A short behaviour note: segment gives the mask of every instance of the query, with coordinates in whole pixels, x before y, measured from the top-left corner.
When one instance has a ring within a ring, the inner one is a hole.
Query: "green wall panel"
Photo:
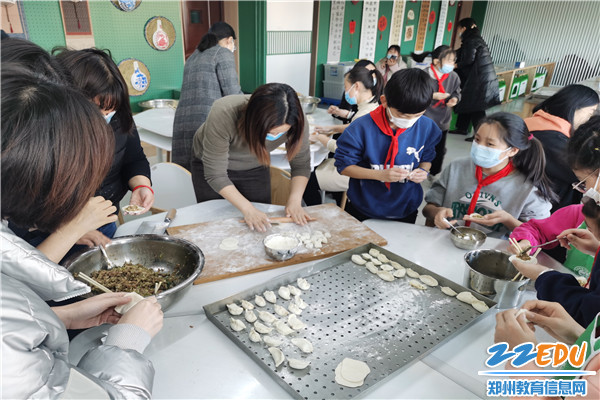
[[[315,96],[322,97],[323,93],[323,85],[322,85],[324,70],[323,64],[327,62],[328,44],[329,30],[331,14],[331,2],[327,1],[321,1],[319,4],[319,16],[318,35],[317,42],[318,40],[317,57],[315,79]]]
[[[147,66],[150,72],[150,87],[144,95],[131,98],[133,112],[140,111],[137,102],[158,98],[172,98],[173,90],[181,87],[184,63],[181,32],[180,7],[178,1],[143,1],[137,9],[131,12],[122,12],[112,5],[110,1],[89,1],[95,46],[102,49],[109,49],[116,63],[127,58],[137,58]],[[31,41],[48,50],[56,46],[66,46],[59,1],[23,1]],[[168,51],[156,51],[146,43],[144,33],[144,27],[147,21],[154,16],[162,16],[169,19],[173,24],[177,35],[174,44]]]
[[[27,22],[29,35],[29,39],[43,48],[49,51],[54,47],[66,45],[59,2],[55,0],[53,1],[21,1]]]
[[[488,1],[474,1],[473,3],[473,7],[471,13],[471,17],[475,20],[480,31],[482,30],[483,26],[484,19]]]
[[[361,1],[354,5],[351,1],[346,1],[345,6],[344,20],[342,44],[340,59],[340,61],[351,61],[358,58],[359,54],[360,39],[362,18],[363,2]],[[349,30],[349,24],[352,19],[356,22],[356,27],[354,35],[350,35]]]
[[[386,29],[382,32],[378,30],[378,34],[376,42],[376,47],[374,61],[376,62],[382,58],[386,56],[389,42],[390,29],[391,25],[393,6],[393,1],[380,1],[379,6],[379,11],[378,15],[379,19],[383,14],[387,19],[387,24]]]
[[[445,23],[444,30],[445,28],[444,35],[443,44],[450,45],[451,38],[457,22],[455,19],[456,15],[457,7],[458,2],[455,2],[454,5],[448,7],[447,17]],[[451,30],[448,30],[448,24],[451,20],[452,26]]]
[[[266,2],[262,1],[238,1],[239,24],[240,72],[240,83],[242,90],[246,93],[251,93],[259,86],[266,82],[266,62],[267,44],[266,21]]]
[[[134,112],[140,110],[136,103],[146,100],[160,98],[172,98],[173,90],[179,90],[182,84],[184,60],[181,32],[180,11],[179,1],[163,1],[159,2],[147,1],[142,1],[138,8],[131,12],[124,12],[119,10],[108,1],[89,1],[96,48],[109,49],[116,63],[128,58],[137,58],[145,64],[150,72],[150,87],[142,96],[131,97],[131,101]],[[170,20],[173,24],[177,35],[173,46],[165,51],[158,51],[154,49],[145,41],[144,28],[147,21],[154,16],[161,16]]]
[[[437,30],[439,23],[440,10],[441,6],[441,1],[431,1],[429,13],[434,10],[435,14],[435,22],[431,25],[428,20],[426,35],[424,49],[424,51],[433,51],[435,44],[435,39],[437,34]]]

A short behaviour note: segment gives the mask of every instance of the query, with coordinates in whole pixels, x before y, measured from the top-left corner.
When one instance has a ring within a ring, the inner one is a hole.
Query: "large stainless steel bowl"
[[[479,293],[494,299],[498,304],[498,309],[504,309],[516,307],[520,300],[521,295],[526,285],[529,281],[528,279],[512,281],[518,272],[509,260],[510,254],[497,250],[474,250],[465,254],[464,259],[466,264],[465,275],[465,285]]]
[[[178,105],[178,100],[170,99],[155,99],[153,100],[143,101],[138,103],[139,106],[144,109],[165,108],[170,108],[175,109]]]
[[[301,96],[299,99],[303,110],[305,114],[310,114],[314,112],[321,100],[320,98],[311,96]]]
[[[120,237],[112,240],[110,244],[105,246],[108,257],[115,266],[121,266],[125,263],[140,264],[155,271],[168,272],[173,272],[176,268],[184,278],[176,286],[157,295],[157,299],[164,310],[170,306],[185,293],[202,271],[205,260],[202,251],[194,244],[186,240],[162,235],[137,235]],[[105,268],[99,248],[96,247],[74,255],[65,262],[65,266],[72,274],[83,272],[88,275],[97,270]]]

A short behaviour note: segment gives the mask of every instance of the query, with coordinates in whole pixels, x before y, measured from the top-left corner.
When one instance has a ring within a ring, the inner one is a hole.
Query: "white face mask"
[[[590,188],[583,194],[583,198],[588,197],[595,201],[596,205],[600,206],[600,194],[596,189],[597,186],[600,179],[600,171],[599,174],[594,186],[594,187]]]
[[[413,126],[417,121],[420,117],[421,116],[410,119],[406,119],[404,118],[394,117],[391,113],[391,112],[388,107],[388,114],[391,122],[398,128],[403,129],[407,129]]]

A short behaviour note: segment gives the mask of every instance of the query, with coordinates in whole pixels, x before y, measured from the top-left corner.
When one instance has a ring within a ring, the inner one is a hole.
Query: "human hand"
[[[473,218],[468,215],[463,216],[463,220],[477,223],[481,225],[488,226],[492,226],[500,223],[505,224],[511,219],[514,218],[510,214],[503,210],[498,210],[488,214],[484,215],[483,218]]]
[[[102,245],[106,245],[110,243],[111,239],[106,236],[101,232],[97,230],[92,231],[88,232],[81,237],[75,244],[82,245],[92,247]]]
[[[446,229],[450,228],[446,222],[445,223],[444,218],[448,219],[453,217],[453,213],[452,209],[448,208],[440,207],[434,218],[434,223],[437,228],[442,229]],[[447,221],[451,224],[454,225],[456,224],[456,220]]]
[[[301,205],[295,202],[287,204],[285,209],[286,217],[291,217],[293,221],[297,224],[302,226],[306,224],[311,218],[309,215]]]
[[[522,250],[523,249],[529,248],[531,247],[531,243],[527,240],[522,240],[518,242],[518,243]],[[511,243],[508,247],[507,249],[510,253],[514,254],[518,254],[522,251],[518,249]],[[527,251],[528,256],[530,253],[531,249]]]
[[[578,250],[587,254],[594,256],[600,245],[600,243],[590,231],[586,229],[567,229],[558,235],[560,245],[565,248],[570,249],[569,244],[573,245]]]
[[[122,316],[118,323],[121,324],[131,324],[140,327],[150,334],[153,338],[161,329],[163,325],[163,313],[159,304],[155,296],[152,296],[140,301]]]
[[[102,196],[95,196],[97,197],[90,198],[81,211],[70,221],[65,225],[65,229],[71,231],[77,231],[81,232],[81,236],[106,224],[111,223],[117,220],[116,209],[109,200],[105,200]]]
[[[319,141],[319,133],[313,132],[315,133],[310,134],[309,137],[309,142],[311,143],[315,143]]]
[[[148,211],[152,206],[154,202],[155,197],[153,192],[148,188],[144,187],[141,187],[132,192],[132,193],[129,205],[136,205],[140,206],[144,208],[144,210],[136,214],[142,214]]]
[[[418,168],[411,171],[408,176],[408,180],[419,184],[426,180],[429,174],[428,172],[420,168]]]
[[[531,300],[524,303],[521,308],[528,310],[525,315],[528,320],[544,329],[549,334],[556,339],[567,344],[574,344],[577,339],[586,329],[578,324],[563,307],[559,303],[537,300]]]
[[[265,232],[272,227],[266,214],[256,209],[254,206],[250,205],[248,209],[243,212],[244,218],[246,223],[251,230],[256,230],[260,232]]]
[[[458,99],[455,97],[452,98],[446,102],[446,106],[449,107],[454,107],[458,103]]]
[[[337,113],[340,109],[340,108],[334,105],[332,105],[328,108],[327,112],[330,114],[337,115]]]
[[[443,100],[449,97],[450,95],[450,93],[434,92],[433,95],[433,99],[436,100]]]
[[[121,315],[114,310],[115,307],[129,302],[131,298],[125,297],[125,293],[120,292],[116,293],[105,293],[91,297],[81,301],[63,306],[53,307],[53,310],[62,321],[67,329],[85,329],[107,323],[115,324],[121,319]]]
[[[515,257],[512,261],[512,263],[519,272],[524,276],[534,281],[542,272],[551,269],[537,263],[525,262]]]
[[[536,343],[535,333],[534,328],[528,325],[523,314],[516,319],[517,310],[510,309],[505,311],[501,312],[496,315],[496,326],[494,338],[495,343],[505,342],[508,343],[510,349],[512,349],[520,344],[529,342]]]
[[[388,168],[383,170],[379,170],[379,180],[386,182],[397,182],[401,181],[405,179],[409,176],[409,171],[403,168]]]

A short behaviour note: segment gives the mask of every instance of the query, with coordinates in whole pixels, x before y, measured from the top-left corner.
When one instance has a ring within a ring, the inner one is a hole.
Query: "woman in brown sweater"
[[[285,143],[292,176],[289,200],[286,206],[286,214],[299,224],[305,224],[309,217],[301,206],[302,196],[310,175],[310,150],[308,138],[308,129],[297,94],[288,84],[270,83],[257,88],[251,96],[243,95],[230,95],[215,101],[205,122],[195,134],[193,145],[192,175],[197,201],[201,202],[214,199],[225,198],[243,213],[246,222],[250,228],[265,231],[270,225],[266,215],[255,208],[250,202],[271,203],[270,175],[270,152]]]

